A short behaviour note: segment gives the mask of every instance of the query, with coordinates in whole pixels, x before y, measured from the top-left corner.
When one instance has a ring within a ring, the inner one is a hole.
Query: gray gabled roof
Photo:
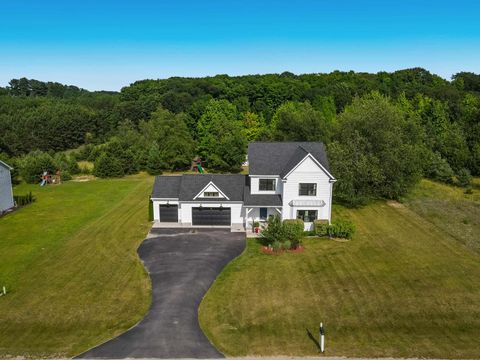
[[[151,197],[154,198],[179,198],[179,193],[182,176],[156,176]]]
[[[0,165],[8,169],[9,170],[13,170],[13,167],[10,166],[4,162],[0,160]]]
[[[228,197],[229,201],[243,201],[243,192],[246,176],[237,174],[233,175],[219,174],[184,174],[182,178],[179,197],[181,201],[191,201],[211,182],[224,194]],[[222,201],[222,199],[208,199],[202,198],[201,201]]]
[[[309,153],[329,172],[329,165],[326,150],[324,144],[320,142],[253,142],[249,144],[248,151],[249,171],[250,175],[278,175],[282,177],[286,175]]]
[[[210,199],[202,198],[201,201],[243,201],[243,194],[247,175],[202,174],[186,174],[179,176],[156,176],[151,198],[177,198],[181,201],[193,201],[196,195],[206,187],[211,182],[223,193],[227,196],[229,200],[216,198]]]
[[[277,194],[251,194],[246,192],[245,194],[244,201],[244,205],[247,206],[277,206],[281,207],[282,205],[282,200],[281,195]]]

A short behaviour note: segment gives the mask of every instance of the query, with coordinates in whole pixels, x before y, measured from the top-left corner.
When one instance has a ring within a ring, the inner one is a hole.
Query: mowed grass
[[[116,180],[97,180],[86,182],[69,182],[59,185],[42,188],[37,185],[23,185],[14,189],[15,193],[22,194],[31,190],[37,198],[37,202],[0,219],[0,286],[7,286],[8,295],[0,298],[0,355],[43,356],[73,356],[126,330],[140,320],[147,311],[150,303],[150,281],[138,256],[136,250],[148,231],[148,196],[154,179],[150,177],[139,175]]]
[[[349,217],[357,224],[357,233],[352,241],[343,243],[325,239],[305,239],[306,252],[299,254],[265,255],[260,252],[260,246],[255,239],[249,239],[246,251],[227,266],[208,292],[199,309],[200,323],[210,340],[225,354],[233,356],[252,355],[318,355],[318,327],[321,320],[326,326],[326,355],[386,357],[480,358],[480,257],[441,229],[402,204],[380,202],[361,209],[335,208],[334,217]]]

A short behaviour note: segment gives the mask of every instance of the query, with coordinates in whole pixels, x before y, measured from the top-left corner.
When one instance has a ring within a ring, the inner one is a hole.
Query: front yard
[[[324,239],[309,238],[304,241],[306,252],[296,254],[264,255],[255,239],[249,239],[246,252],[229,264],[202,301],[199,311],[201,325],[209,338],[220,350],[231,356],[255,355],[317,355],[318,326],[321,321],[326,325],[326,355],[378,357],[388,356],[403,357],[479,358],[478,336],[480,329],[480,256],[424,217],[401,204],[380,202],[361,209],[335,208],[334,216],[353,219],[358,230],[352,241],[343,243]]]

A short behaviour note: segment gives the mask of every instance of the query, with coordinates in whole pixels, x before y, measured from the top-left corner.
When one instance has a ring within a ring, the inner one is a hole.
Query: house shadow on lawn
[[[320,345],[318,341],[310,331],[309,329],[306,329],[306,332],[309,339],[314,343],[317,348],[317,349],[320,353],[321,349]]]

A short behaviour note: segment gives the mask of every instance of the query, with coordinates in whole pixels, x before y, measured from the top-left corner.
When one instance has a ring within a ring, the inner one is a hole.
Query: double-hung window
[[[299,186],[299,196],[316,196],[317,190],[317,184],[315,183],[300,183]]]
[[[312,222],[317,219],[317,210],[297,210],[297,219],[300,219],[304,221],[305,222]]]
[[[276,180],[274,179],[259,179],[259,191],[275,191],[276,189]]]

